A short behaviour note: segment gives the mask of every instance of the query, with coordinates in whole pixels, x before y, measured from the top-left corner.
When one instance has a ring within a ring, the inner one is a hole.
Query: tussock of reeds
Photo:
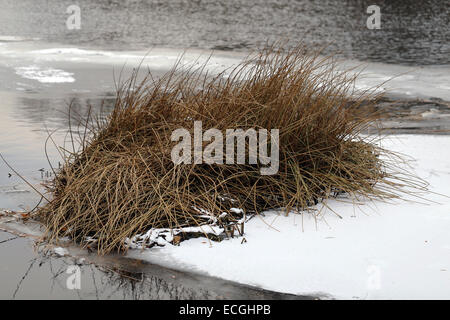
[[[361,135],[378,117],[366,102],[373,98],[366,92],[354,92],[354,77],[337,70],[332,58],[324,58],[300,46],[288,51],[273,46],[253,55],[234,68],[216,76],[207,75],[202,68],[187,68],[179,64],[162,78],[154,79],[150,74],[138,83],[136,74],[118,90],[114,109],[104,122],[86,121],[86,133],[81,140],[79,151],[66,153],[65,163],[49,187],[52,194],[52,201],[39,210],[39,217],[47,227],[49,240],[54,241],[67,236],[79,243],[84,243],[88,239],[96,239],[100,255],[127,247],[124,240],[153,228],[177,228],[207,224],[205,212],[217,217],[224,212],[229,213],[223,224],[228,224],[242,217],[229,208],[241,208],[248,214],[275,208],[284,208],[288,211],[305,209],[323,199],[333,197],[338,194],[361,195],[369,199],[397,197],[409,181],[390,172],[389,156],[372,141],[373,137]],[[170,140],[172,131],[178,128],[193,129],[193,120],[202,120],[204,129],[216,128],[222,131],[232,128],[279,129],[280,167],[277,175],[260,175],[260,165],[236,164],[188,164],[174,165],[171,159],[171,150],[176,143]]]

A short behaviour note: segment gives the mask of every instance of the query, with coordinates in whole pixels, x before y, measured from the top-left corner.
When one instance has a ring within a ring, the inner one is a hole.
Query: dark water
[[[0,0],[0,36],[17,36],[40,39],[51,42],[122,50],[127,49],[145,49],[151,47],[165,47],[240,50],[254,49],[268,41],[288,38],[292,44],[302,40],[311,45],[328,45],[328,52],[340,52],[345,57],[368,61],[378,61],[411,65],[450,64],[450,54],[449,1],[443,0],[418,1],[414,0],[325,0],[321,1],[303,0],[261,0],[192,0],[147,0],[143,1],[123,0],[80,0],[75,2],[70,0]],[[68,30],[65,23],[68,16],[65,9],[72,4],[80,5],[81,12],[81,30]],[[367,7],[373,3],[381,7],[381,30],[370,30],[366,28]]]

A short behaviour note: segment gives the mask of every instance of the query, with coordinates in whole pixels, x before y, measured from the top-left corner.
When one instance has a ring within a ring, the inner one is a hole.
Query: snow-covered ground
[[[416,173],[430,183],[430,190],[443,195],[430,192],[425,195],[429,202],[425,203],[398,201],[394,203],[372,202],[357,206],[335,200],[328,202],[328,206],[341,215],[342,219],[321,205],[316,207],[324,210],[320,218],[315,220],[311,214],[291,214],[287,216],[273,212],[266,213],[265,217],[255,218],[246,224],[245,242],[238,238],[217,243],[198,238],[182,242],[180,246],[168,246],[141,251],[133,250],[128,255],[173,268],[188,270],[277,291],[298,294],[316,294],[333,298],[364,299],[450,299],[450,199],[444,195],[450,195],[450,136],[399,135],[386,137],[382,145],[416,159],[412,163]]]

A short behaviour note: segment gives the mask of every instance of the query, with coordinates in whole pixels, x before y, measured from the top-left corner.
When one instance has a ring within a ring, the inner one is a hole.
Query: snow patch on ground
[[[200,238],[193,239],[183,242],[178,246],[168,246],[141,251],[131,250],[129,255],[173,268],[189,270],[238,282],[262,287],[267,289],[294,294],[309,294],[326,293],[335,298],[364,299],[433,299],[450,299],[450,199],[442,195],[450,195],[450,147],[450,136],[435,136],[406,135],[386,137],[382,146],[403,153],[415,159],[412,163],[415,172],[431,184],[431,190],[441,194],[427,193],[426,199],[437,202],[417,203],[401,201],[386,203],[378,201],[362,203],[358,206],[343,200],[328,201],[327,206],[340,215],[342,219],[322,204],[312,208],[322,212],[319,216],[311,213],[286,215],[275,211],[267,212],[264,217],[256,217],[247,223],[245,229],[245,242],[240,238],[223,241],[219,243]]]

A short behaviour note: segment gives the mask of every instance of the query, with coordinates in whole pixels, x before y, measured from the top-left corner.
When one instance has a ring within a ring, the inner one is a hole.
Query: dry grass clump
[[[154,79],[150,74],[138,83],[136,74],[118,90],[114,109],[105,122],[86,124],[89,133],[81,140],[81,150],[68,155],[63,166],[50,187],[54,199],[39,211],[39,216],[46,226],[51,241],[67,236],[80,243],[91,238],[96,238],[100,254],[125,248],[124,239],[143,233],[152,228],[174,228],[203,225],[208,222],[208,214],[217,217],[225,211],[228,218],[218,221],[223,225],[231,223],[241,216],[229,208],[241,208],[247,213],[258,213],[269,208],[303,209],[338,193],[359,194],[369,198],[389,198],[398,196],[398,191],[409,183],[387,172],[388,163],[379,157],[385,152],[361,134],[379,116],[368,106],[361,108],[362,102],[368,100],[368,93],[354,93],[353,88],[354,77],[337,71],[332,58],[323,58],[300,47],[288,50],[272,47],[251,56],[235,68],[213,77],[204,73],[204,67],[187,69],[179,64],[162,78]],[[216,128],[222,131],[232,128],[279,129],[280,166],[276,175],[260,175],[260,164],[188,164],[174,165],[171,159],[171,150],[176,143],[170,140],[173,130],[183,127],[193,132],[193,120],[203,121],[203,129]]]

